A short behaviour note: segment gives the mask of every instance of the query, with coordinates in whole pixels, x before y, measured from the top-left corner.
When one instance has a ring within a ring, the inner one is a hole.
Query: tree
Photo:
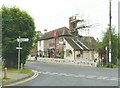
[[[112,64],[115,64],[116,66],[119,56],[120,58],[120,52],[118,52],[118,49],[119,49],[120,50],[120,48],[119,48],[118,47],[119,44],[120,46],[119,38],[117,34],[115,32],[115,28],[112,28],[111,36],[112,44],[111,48],[112,52],[111,51],[112,55]],[[101,48],[100,49],[101,54],[100,52],[101,56],[103,54],[105,54],[107,59],[106,59],[108,63],[109,61],[108,59],[109,55],[108,57],[109,50],[108,52],[109,48],[109,29],[106,29],[108,30],[104,33],[103,37],[102,42],[98,42],[97,47],[97,48]],[[107,47],[107,52],[105,48]]]
[[[35,33],[34,42],[34,46],[32,47],[36,47],[37,42],[39,41],[41,36],[43,35],[41,31],[36,31]]]
[[[0,14],[0,58],[1,60],[2,52],[2,14]]]
[[[17,52],[16,48],[18,45],[17,38],[20,36],[25,38],[29,38],[29,42],[25,43],[21,43],[22,50],[21,51],[21,56],[20,65],[21,63],[25,64],[27,57],[29,54],[33,44],[35,32],[35,26],[33,18],[25,11],[21,11],[19,8],[15,7],[7,8],[9,7],[3,6],[2,6],[0,14],[1,12],[2,14],[2,56],[4,60],[5,58],[5,63],[3,64],[7,67],[10,67],[17,68],[18,59],[17,58]]]
[[[38,43],[38,42],[43,34],[42,33],[41,31],[36,31],[35,34],[33,46],[31,52],[32,57],[33,56],[38,54],[38,52],[39,52],[41,51],[37,51],[38,45],[37,47]]]

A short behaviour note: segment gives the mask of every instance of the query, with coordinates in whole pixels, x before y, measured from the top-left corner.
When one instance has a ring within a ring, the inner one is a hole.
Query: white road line
[[[50,72],[40,72],[43,74],[50,74]]]
[[[52,72],[44,72],[44,74],[50,74]]]
[[[108,77],[100,76],[101,77],[97,77],[97,79],[108,79]]]
[[[72,76],[78,78],[81,76],[77,75]]]
[[[71,74],[65,74],[65,76],[71,76]]]
[[[77,76],[74,74],[67,74],[70,76]]]
[[[43,72],[39,72],[37,73],[41,73]]]
[[[54,72],[50,74],[56,75],[59,74]]]
[[[118,81],[118,78],[112,77],[114,78],[110,78],[110,80]]]
[[[87,78],[95,78],[97,76],[89,75],[87,76],[85,77]]]
[[[77,76],[81,77],[85,77],[85,75],[80,74]]]
[[[49,75],[57,75],[57,73],[49,73]]]
[[[93,75],[89,75],[77,74],[79,75],[75,74],[69,74],[63,73],[49,72],[40,72],[38,73],[43,74],[48,75],[46,74],[51,75],[65,76],[68,77],[66,76],[70,77],[69,76],[78,78],[82,77],[80,78],[87,78],[92,79],[95,78],[93,79],[105,80],[118,81],[118,78],[116,77],[110,77],[98,76],[98,77]],[[119,79],[120,79],[120,78],[119,77]]]
[[[67,74],[63,73],[58,73],[57,75],[63,76],[67,76]]]

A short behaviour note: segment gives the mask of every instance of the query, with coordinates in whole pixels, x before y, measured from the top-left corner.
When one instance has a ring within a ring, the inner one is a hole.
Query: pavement
[[[31,77],[35,74],[34,70],[31,74],[27,74],[19,73],[7,73],[7,78],[11,78],[12,80],[4,82],[0,82],[0,87],[8,85],[8,87],[11,83],[12,84],[16,82],[19,82],[23,80],[27,79]],[[0,71],[0,78],[3,78],[4,76],[4,75],[3,71]]]

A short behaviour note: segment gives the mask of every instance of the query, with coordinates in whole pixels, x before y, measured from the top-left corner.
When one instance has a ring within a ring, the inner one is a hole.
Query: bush
[[[103,67],[110,68],[117,68],[118,66],[112,63],[111,64],[109,63],[107,64]]]

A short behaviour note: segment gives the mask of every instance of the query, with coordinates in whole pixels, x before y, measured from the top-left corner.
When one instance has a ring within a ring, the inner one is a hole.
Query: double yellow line
[[[31,77],[20,81],[9,84],[3,85],[6,86],[13,86],[24,83],[25,82],[29,81],[37,77],[39,74],[37,71],[33,70],[32,70],[34,73],[35,74]]]

